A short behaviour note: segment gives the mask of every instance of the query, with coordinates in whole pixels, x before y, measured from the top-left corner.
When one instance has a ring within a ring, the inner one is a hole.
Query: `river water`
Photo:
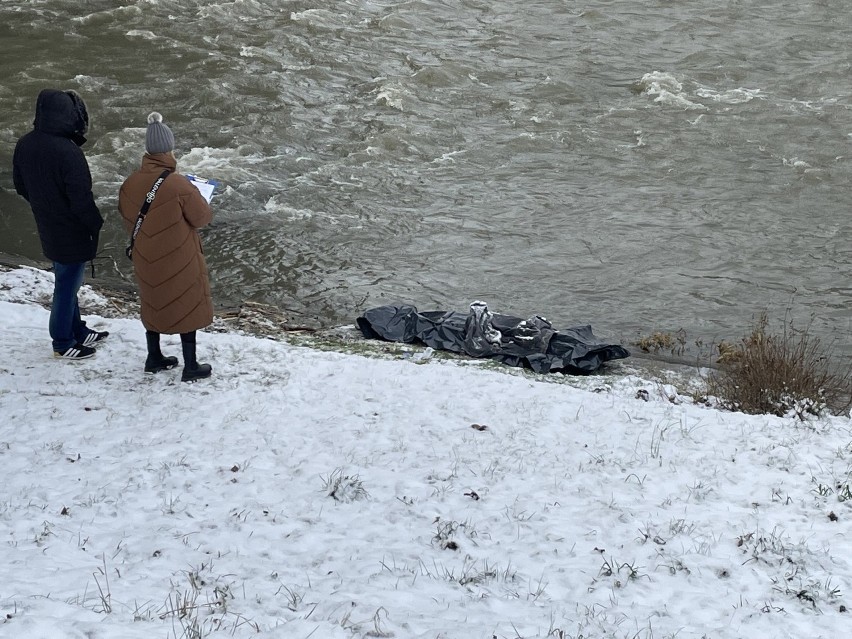
[[[523,316],[542,313],[558,327],[590,323],[598,336],[627,343],[657,331],[680,332],[687,345],[740,338],[763,311],[776,328],[791,320],[845,355],[852,355],[850,181],[852,134],[849,41],[852,19],[846,0],[753,1],[685,0],[456,0],[273,0],[199,1],[1,0],[0,13],[0,253],[36,259],[41,256],[29,208],[12,189],[11,157],[16,139],[31,127],[35,97],[43,87],[72,88],[83,94],[93,118],[87,151],[106,224],[98,277],[117,279],[130,273],[123,251],[126,241],[116,210],[118,186],[142,158],[146,114],[158,109],[176,134],[179,170],[218,179],[223,185],[214,200],[215,222],[202,232],[216,302],[225,306],[247,300],[269,303],[328,325],[350,323],[364,309],[385,303],[410,302],[422,310],[463,309],[473,300],[485,300],[494,311]]]

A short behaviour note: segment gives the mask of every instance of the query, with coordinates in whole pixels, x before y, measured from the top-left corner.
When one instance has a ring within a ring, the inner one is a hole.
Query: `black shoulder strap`
[[[165,169],[155,182],[152,187],[146,195],[145,201],[142,206],[139,213],[131,235],[130,243],[125,252],[128,259],[132,259],[132,253],[136,238],[150,206],[153,201],[158,190],[163,182],[170,173],[170,169]]]

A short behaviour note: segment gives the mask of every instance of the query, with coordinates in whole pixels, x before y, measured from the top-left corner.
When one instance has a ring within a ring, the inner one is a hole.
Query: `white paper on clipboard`
[[[202,178],[191,174],[187,174],[186,177],[199,191],[208,203],[211,201],[215,189],[219,183],[215,180]]]

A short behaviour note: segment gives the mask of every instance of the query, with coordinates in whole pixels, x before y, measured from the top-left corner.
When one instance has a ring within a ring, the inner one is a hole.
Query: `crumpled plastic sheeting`
[[[370,309],[355,320],[364,337],[406,343],[420,342],[432,348],[494,359],[511,366],[527,367],[536,372],[589,373],[595,372],[607,361],[629,357],[629,352],[621,346],[602,342],[597,339],[588,325],[557,330],[544,318],[538,315],[525,319],[490,312],[485,303],[477,301],[471,304],[467,314],[454,311],[434,311],[420,312],[412,305],[388,305]]]

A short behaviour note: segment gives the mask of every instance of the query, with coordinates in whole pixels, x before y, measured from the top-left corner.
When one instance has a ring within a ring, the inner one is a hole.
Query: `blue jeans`
[[[55,351],[63,352],[77,343],[83,341],[90,331],[86,326],[85,322],[81,320],[77,295],[84,278],[85,262],[73,263],[64,263],[54,262],[55,283],[49,323],[49,330]]]

